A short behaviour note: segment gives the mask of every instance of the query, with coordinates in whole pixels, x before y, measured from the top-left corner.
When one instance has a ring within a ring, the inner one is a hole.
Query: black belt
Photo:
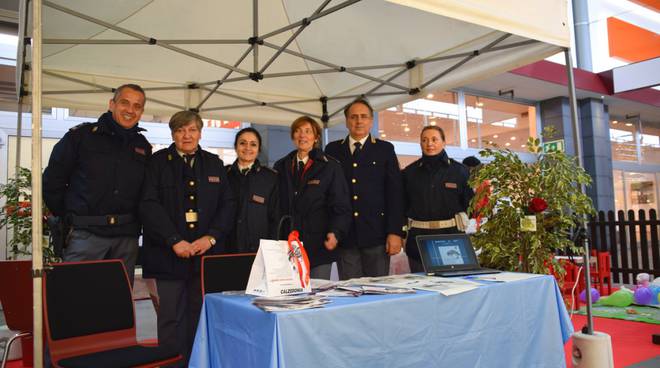
[[[132,214],[122,214],[120,215],[113,215],[91,216],[87,216],[69,215],[69,220],[71,225],[76,226],[114,226],[130,224],[136,222],[136,216]]]

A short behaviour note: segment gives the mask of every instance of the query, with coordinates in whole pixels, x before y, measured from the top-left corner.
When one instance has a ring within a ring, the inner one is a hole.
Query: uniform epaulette
[[[233,165],[226,165],[225,168],[228,174],[231,170],[232,166]]]
[[[82,123],[70,128],[69,131],[74,131],[82,127],[93,124],[94,123],[89,122],[85,122],[83,123]]]
[[[325,154],[320,158],[326,162],[331,161],[335,162],[340,163],[340,161],[334,157],[326,154]]]
[[[272,172],[276,174],[278,174],[278,171],[274,169],[267,166],[259,166],[262,168]]]

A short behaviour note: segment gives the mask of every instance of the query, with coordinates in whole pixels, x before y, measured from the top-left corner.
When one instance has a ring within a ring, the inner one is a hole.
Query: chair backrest
[[[32,266],[32,260],[8,260],[6,261],[0,261],[0,302],[3,308],[7,325],[10,330],[29,332],[33,332],[33,318],[32,307],[33,303]]]
[[[256,253],[240,253],[238,254],[228,254],[204,256],[202,259],[201,274],[202,272],[202,294],[226,291],[241,290],[245,290],[247,285],[252,265],[255,259]]]
[[[46,330],[52,356],[55,361],[72,356],[108,349],[123,347],[136,343],[136,331],[131,287],[123,263],[118,260],[72,262],[55,264],[43,277],[43,298]]]

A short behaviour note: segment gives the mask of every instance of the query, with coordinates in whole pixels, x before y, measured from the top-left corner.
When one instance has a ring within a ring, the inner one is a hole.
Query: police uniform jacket
[[[205,255],[222,253],[226,237],[233,227],[233,219],[235,208],[235,199],[230,189],[222,160],[216,155],[198,148],[195,154],[193,169],[195,178],[197,221],[192,229],[185,215],[189,200],[186,186],[190,185],[190,181],[184,178],[184,162],[173,144],[168,148],[158,151],[152,156],[145,182],[145,188],[140,205],[140,214],[144,225],[143,262],[144,277],[162,279],[186,279],[194,276],[194,272],[199,272],[200,256],[196,256],[186,259],[178,257],[171,247],[182,240],[191,242],[205,235],[213,236],[217,243],[207,251]]]
[[[281,214],[292,216],[293,229],[298,230],[307,253],[312,267],[333,262],[339,257],[336,251],[328,251],[324,245],[327,233],[333,232],[339,241],[346,238],[350,225],[350,205],[347,187],[341,167],[338,162],[324,154],[318,149],[313,149],[309,154],[309,159],[299,187],[294,186],[294,176],[297,151],[293,151],[276,163],[274,167],[279,174]]]
[[[403,190],[402,179],[398,161],[392,144],[369,136],[357,156],[351,155],[349,138],[329,143],[324,152],[340,161],[349,189],[352,208],[352,221],[349,234],[341,243],[341,247],[371,247],[385,244],[387,234],[394,234],[404,236],[402,229],[405,224]]]
[[[238,161],[226,166],[228,179],[232,192],[237,196],[236,216],[235,214],[236,224],[227,241],[227,250],[231,252],[257,252],[260,239],[278,239],[276,234],[279,218],[279,194],[277,173],[272,169],[262,166],[257,159],[246,174],[241,173],[238,166]]]
[[[67,215],[86,216],[132,215],[133,221],[126,223],[112,223],[108,222],[107,226],[89,226],[85,228],[98,236],[139,236],[140,226],[138,219],[138,207],[147,161],[151,154],[151,145],[140,132],[145,130],[136,126],[130,129],[124,129],[115,122],[111,112],[105,112],[96,123],[85,123],[70,129],[54,147],[43,176],[43,194],[46,205],[54,215],[63,217]]]
[[[444,149],[439,155],[429,157],[425,156],[407,166],[403,171],[403,178],[405,190],[406,206],[406,216],[411,219],[422,221],[449,220],[453,219],[455,214],[467,210],[470,201],[474,194],[468,183],[469,173],[467,168],[460,163],[448,157]],[[446,233],[456,233],[460,231],[455,227],[441,229],[423,229],[413,228],[409,229],[406,245],[406,252],[408,256],[418,260],[420,259],[415,237],[419,235]]]

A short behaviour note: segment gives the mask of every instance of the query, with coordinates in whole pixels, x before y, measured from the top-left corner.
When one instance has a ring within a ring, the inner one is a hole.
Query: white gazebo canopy
[[[385,108],[419,97],[427,91],[452,88],[495,75],[549,56],[570,45],[565,0],[504,1],[478,0],[467,1],[455,0],[260,0],[197,0],[186,2],[175,0],[120,0],[116,1],[46,0],[43,4],[43,105],[92,110],[105,110],[113,88],[125,83],[138,83],[147,90],[146,114],[167,116],[181,109],[198,109],[204,117],[287,125],[302,113],[329,122],[340,121],[342,108],[355,97],[365,95],[376,108]]]

